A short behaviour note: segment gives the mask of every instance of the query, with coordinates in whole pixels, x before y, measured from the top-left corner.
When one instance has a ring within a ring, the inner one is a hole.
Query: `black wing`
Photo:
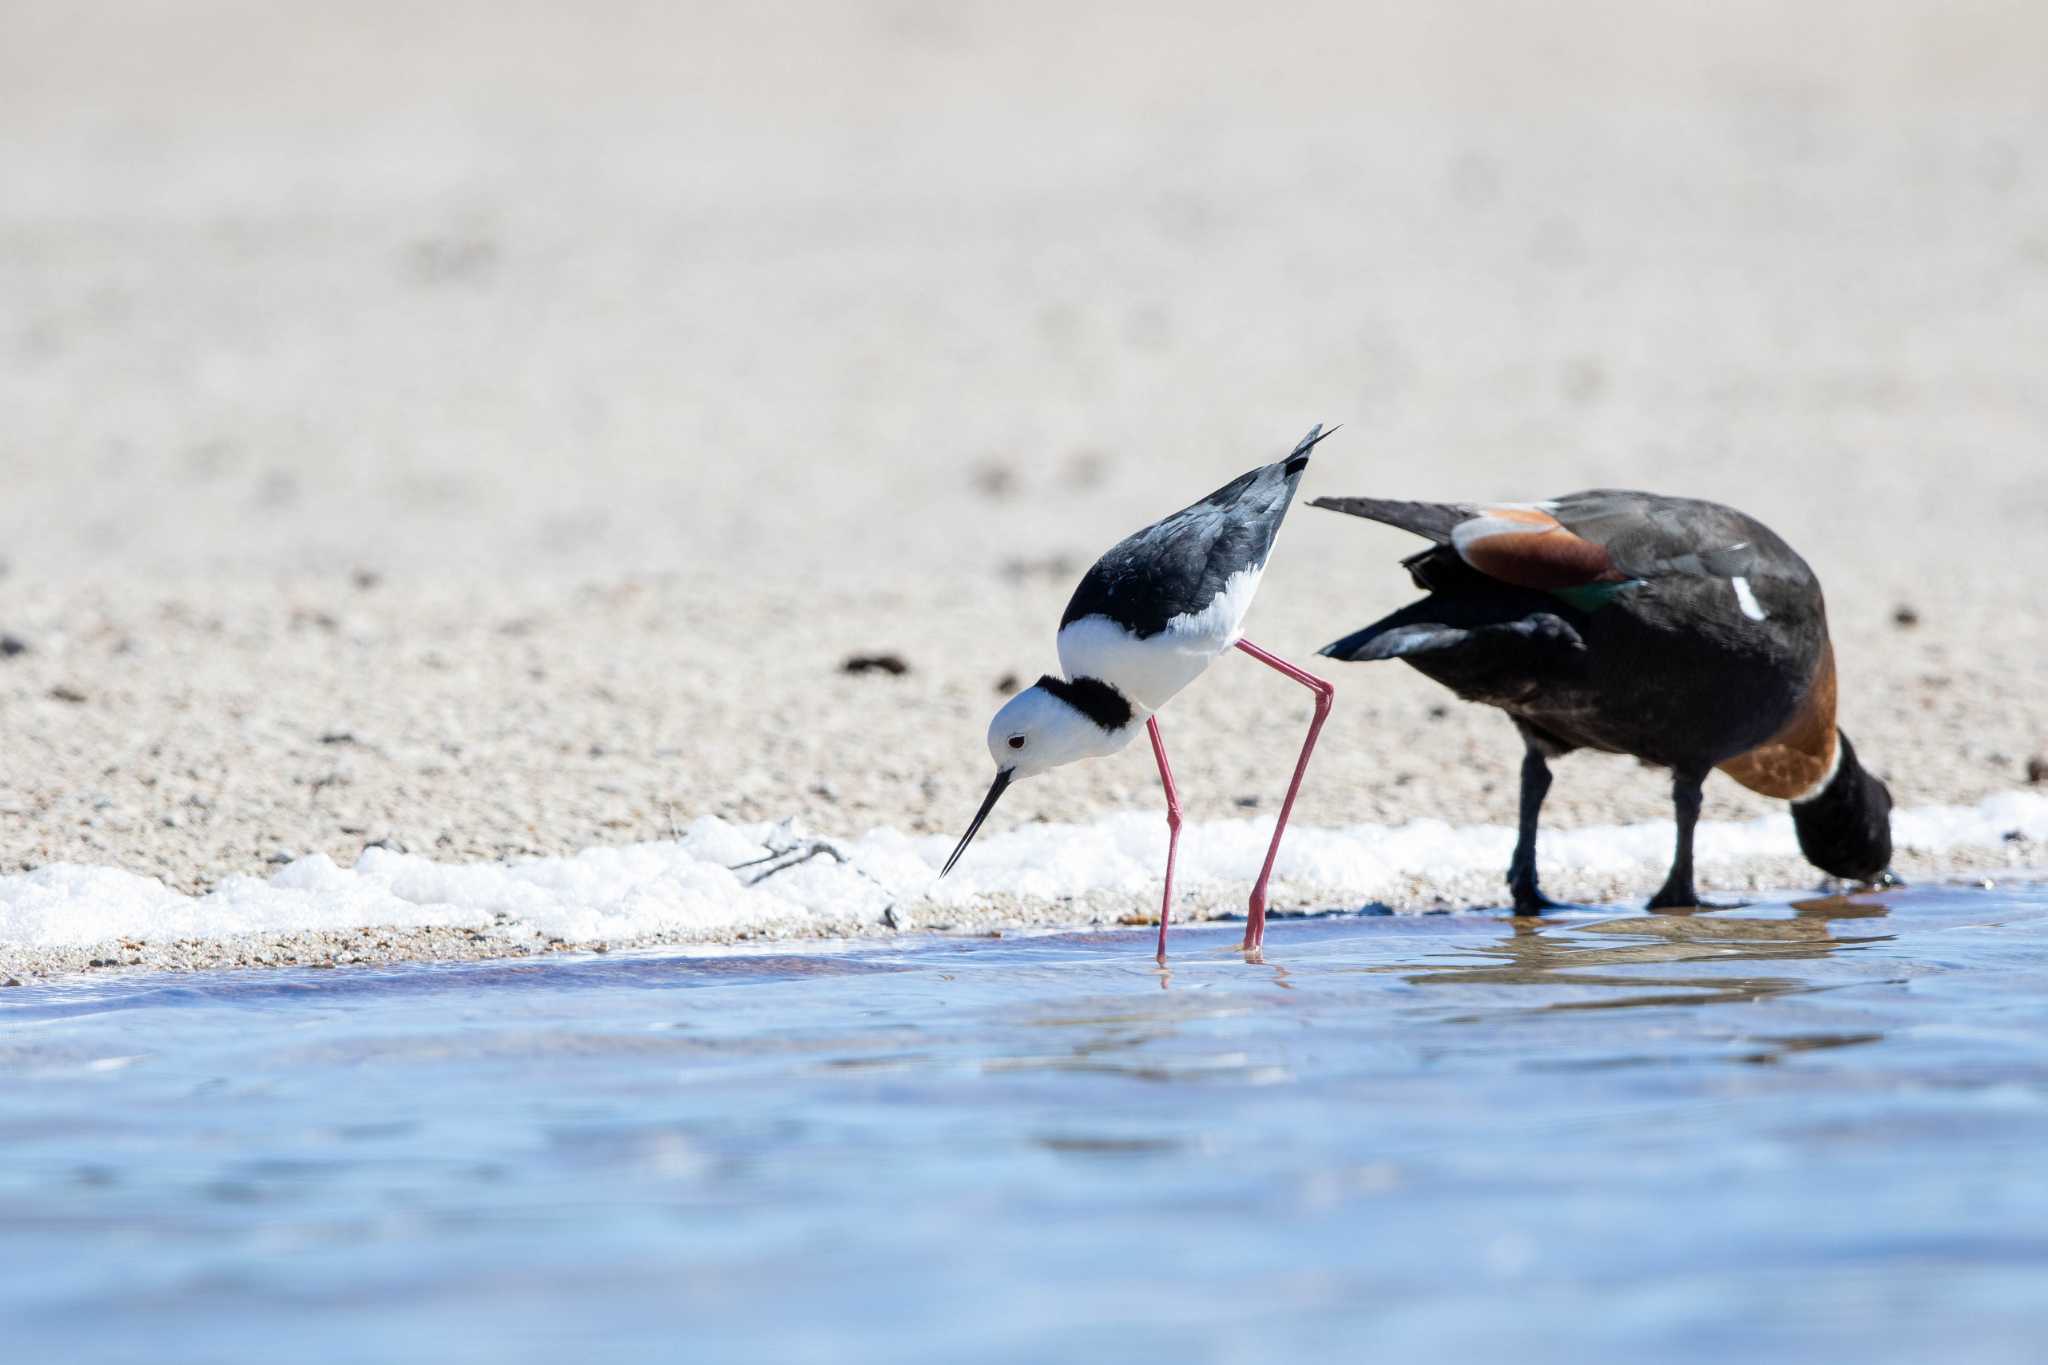
[[[1319,424],[1286,459],[1243,474],[1196,503],[1124,539],[1105,554],[1085,575],[1061,616],[1061,628],[1086,617],[1101,615],[1116,621],[1142,638],[1160,633],[1174,617],[1207,609],[1233,574],[1264,565],[1315,444],[1327,435]]]
[[[1649,579],[1686,576],[1776,578],[1811,584],[1815,578],[1806,562],[1768,526],[1733,508],[1707,501],[1626,490],[1600,489],[1571,493],[1543,504],[1572,534],[1605,547],[1617,568],[1631,577]]]

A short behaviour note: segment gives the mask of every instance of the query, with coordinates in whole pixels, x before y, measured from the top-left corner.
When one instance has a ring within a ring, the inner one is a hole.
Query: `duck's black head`
[[[1846,735],[1838,735],[1841,756],[1834,776],[1820,794],[1791,806],[1801,851],[1811,863],[1834,876],[1866,883],[1878,880],[1887,872],[1893,854],[1889,819],[1893,801],[1885,784],[1862,767]]]

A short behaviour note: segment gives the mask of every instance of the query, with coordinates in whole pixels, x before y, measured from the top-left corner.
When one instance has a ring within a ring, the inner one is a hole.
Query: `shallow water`
[[[761,955],[644,955],[497,965],[111,979],[0,992],[0,1322],[16,1358],[548,1360],[678,1358],[1052,1359],[1168,1349],[1204,1361],[1305,1352],[1726,1361],[1733,1354],[2037,1360],[2048,1324],[2048,883],[1913,888],[1847,901],[1775,901],[1703,915],[1582,914],[1526,927],[1485,915],[1335,917],[1275,922],[1263,966],[1231,955],[1231,925],[1179,932],[1171,974],[1153,968],[1144,931],[992,940],[921,939]]]

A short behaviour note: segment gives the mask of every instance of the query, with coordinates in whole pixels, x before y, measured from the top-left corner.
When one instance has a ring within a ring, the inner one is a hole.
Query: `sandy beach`
[[[982,731],[1004,688],[1053,667],[1052,629],[1075,577],[1111,541],[1334,421],[1304,493],[1466,498],[1637,485],[1731,501],[1770,522],[1821,572],[1843,672],[1842,725],[1907,808],[2041,787],[2048,760],[2048,432],[2048,97],[2035,60],[2048,19],[1996,5],[1734,5],[1691,20],[1578,5],[1536,16],[1465,3],[1406,17],[1313,6],[1258,24],[1229,5],[1208,12],[885,5],[794,11],[643,7],[195,6],[144,14],[27,4],[0,20],[0,477],[0,874],[69,862],[125,869],[193,894],[318,853],[347,868],[370,845],[460,864],[659,840],[694,820],[786,821],[826,836],[958,833],[988,780]],[[1338,703],[1295,817],[1305,826],[1512,821],[1517,742],[1508,724],[1396,666],[1330,666]],[[1226,662],[1163,716],[1191,816],[1272,815],[1309,709],[1299,688]],[[1400,535],[1298,506],[1249,622],[1251,639],[1296,658],[1410,599]],[[528,951],[454,932],[153,948],[0,946],[0,977],[115,963],[183,965]],[[1016,789],[997,823],[1070,822],[1158,805],[1150,755],[1136,749]],[[1558,830],[1665,817],[1664,777],[1617,759],[1563,762],[1545,817]],[[1906,875],[2048,863],[2025,841],[1901,860]],[[1717,778],[1708,818],[1750,820],[1772,807]],[[1058,921],[1053,908],[995,906],[975,926]],[[906,671],[844,671],[860,655],[895,655]],[[1604,897],[1627,889],[1562,877],[1562,895]],[[1137,896],[1089,908],[1091,919],[1147,909]]]

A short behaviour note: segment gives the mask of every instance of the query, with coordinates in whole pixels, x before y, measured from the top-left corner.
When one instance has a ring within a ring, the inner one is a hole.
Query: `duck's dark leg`
[[[1699,901],[1694,886],[1693,857],[1694,834],[1702,804],[1703,772],[1674,771],[1673,796],[1676,825],[1676,843],[1674,860],[1665,884],[1648,902],[1649,910],[1699,906]]]
[[[1245,950],[1257,949],[1262,945],[1269,880],[1285,828],[1317,738],[1331,708],[1334,686],[1245,640],[1236,642],[1239,649],[1315,692],[1314,713],[1280,813],[1262,870],[1250,898],[1247,928],[1243,946]]]
[[[1182,811],[1157,722],[1155,717],[1148,719],[1147,727],[1166,798],[1169,841],[1160,918],[1157,958],[1162,965],[1166,962],[1166,950],[1168,923],[1173,896],[1174,872],[1178,838],[1182,823]]]
[[[1552,782],[1546,756],[1533,739],[1525,734],[1526,749],[1521,769],[1518,837],[1507,878],[1513,898],[1514,912],[1519,915],[1537,914],[1557,905],[1539,891],[1536,855],[1536,839],[1541,807]]]

